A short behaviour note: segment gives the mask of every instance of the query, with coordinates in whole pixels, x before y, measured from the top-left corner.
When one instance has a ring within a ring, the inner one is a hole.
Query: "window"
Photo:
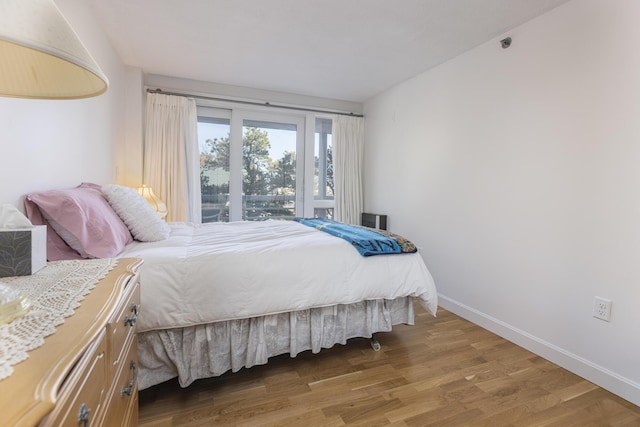
[[[230,175],[229,149],[230,135],[230,119],[223,116],[229,116],[228,112],[211,109],[199,110],[198,125],[197,129],[200,154],[200,176],[202,199],[202,222],[229,222],[229,197]],[[206,112],[208,116],[199,116]]]
[[[282,219],[292,219],[297,215],[296,196],[297,191],[296,184],[298,180],[296,159],[298,135],[298,127],[296,123],[273,122],[245,119],[243,123],[242,158],[243,186],[243,220]]]
[[[314,188],[314,217],[333,219],[334,193],[334,185],[332,139],[331,128],[332,130],[332,123],[331,119],[321,118],[316,118],[315,125],[315,138],[314,145],[315,165]]]
[[[311,113],[296,115],[280,113],[242,110],[227,110],[198,106],[198,137],[201,156],[202,222],[236,221],[240,220],[291,219],[297,216],[314,216],[328,218],[333,217],[333,171],[331,137],[331,119],[314,117]],[[305,123],[311,123],[315,128],[306,129]]]

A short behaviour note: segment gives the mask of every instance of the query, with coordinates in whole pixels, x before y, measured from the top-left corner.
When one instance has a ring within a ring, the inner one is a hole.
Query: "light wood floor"
[[[209,425],[264,426],[476,426],[640,426],[640,408],[549,362],[441,308],[436,319],[419,310],[415,326],[397,325],[393,332],[377,334],[383,349],[374,353],[366,339],[352,339],[346,346],[338,345],[314,355],[307,351],[294,358],[284,355],[270,359],[269,364],[197,382],[182,390],[174,380],[140,392],[140,426],[205,426]]]

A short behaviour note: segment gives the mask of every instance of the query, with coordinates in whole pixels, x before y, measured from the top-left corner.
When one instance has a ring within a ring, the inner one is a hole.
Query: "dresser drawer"
[[[47,288],[56,285],[65,285],[57,272],[61,269],[69,272],[75,280],[97,281],[89,293],[76,306],[73,295],[59,295],[60,300],[49,298],[47,303],[64,305],[71,301],[74,306],[73,315],[65,314],[64,322],[57,325],[54,333],[47,336],[41,346],[29,351],[27,359],[13,366],[14,372],[0,382],[0,426],[37,426],[55,427],[64,426],[119,427],[137,424],[137,396],[128,399],[130,405],[116,410],[123,414],[115,424],[105,424],[116,418],[110,414],[110,407],[119,395],[122,385],[128,385],[132,377],[127,365],[130,359],[137,363],[136,326],[131,319],[136,315],[131,310],[131,304],[139,302],[138,279],[142,260],[135,258],[123,258],[115,261],[107,260],[59,261],[57,266],[48,265],[37,275],[33,275],[33,281]],[[130,393],[137,393],[137,384],[133,385]]]
[[[92,425],[94,420],[101,415],[102,407],[108,383],[107,378],[107,347],[103,331],[78,362],[65,381],[59,392],[57,405],[52,413],[41,422],[40,426],[74,426]],[[85,425],[83,419],[87,419],[87,423]]]
[[[107,408],[104,426],[137,426],[137,404],[138,384],[137,380],[138,370],[137,347],[137,337],[134,336],[120,365],[121,369],[118,371],[118,375],[114,380],[114,384],[106,406]]]
[[[115,315],[107,325],[107,332],[109,339],[110,355],[110,359],[113,365],[111,376],[116,375],[117,365],[120,364],[125,352],[129,346],[129,342],[133,339],[136,331],[136,325],[139,307],[140,295],[138,280],[137,275],[131,279],[127,286],[121,302],[119,305]]]

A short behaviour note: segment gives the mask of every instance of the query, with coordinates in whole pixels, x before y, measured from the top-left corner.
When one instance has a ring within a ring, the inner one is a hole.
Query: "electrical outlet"
[[[599,297],[595,297],[593,311],[593,316],[606,321],[610,321],[611,315],[612,301]]]

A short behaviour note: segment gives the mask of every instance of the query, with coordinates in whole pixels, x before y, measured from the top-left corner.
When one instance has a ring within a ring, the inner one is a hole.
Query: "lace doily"
[[[31,302],[31,309],[24,315],[7,324],[0,325],[0,380],[9,377],[13,372],[12,366],[28,358],[27,352],[41,346],[44,342],[44,338],[54,333],[56,327],[64,322],[64,318],[71,316],[82,300],[110,270],[116,266],[118,259],[91,259],[89,260],[77,260],[49,262],[43,269],[33,275],[2,278],[2,282],[18,288]]]

